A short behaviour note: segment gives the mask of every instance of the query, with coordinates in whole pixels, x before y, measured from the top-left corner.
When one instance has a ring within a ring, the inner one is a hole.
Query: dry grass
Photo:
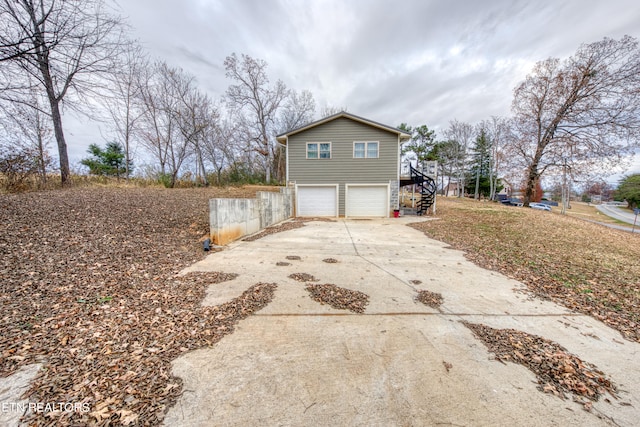
[[[449,243],[452,247],[466,251],[468,258],[480,266],[499,271],[526,284],[531,292],[539,297],[551,300],[578,312],[590,315],[619,330],[627,340],[640,341],[640,236],[579,220],[569,215],[562,216],[525,208],[506,207],[493,203],[459,199],[442,199],[438,200],[438,216],[440,220],[414,224],[415,228],[423,231],[430,237]]]

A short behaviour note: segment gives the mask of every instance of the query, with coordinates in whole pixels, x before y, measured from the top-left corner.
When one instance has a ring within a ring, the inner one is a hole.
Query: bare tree
[[[515,89],[513,105],[514,121],[518,133],[517,150],[526,169],[525,206],[533,199],[536,184],[547,170],[554,168],[572,168],[574,173],[581,167],[585,171],[597,166],[604,173],[637,146],[637,137],[640,130],[640,53],[637,40],[628,35],[619,40],[605,38],[601,41],[581,46],[573,56],[563,61],[553,58],[537,63],[532,73]]]
[[[195,153],[198,174],[206,176],[201,145],[207,127],[214,125],[218,115],[209,98],[198,91],[193,77],[179,68],[174,68],[161,61],[145,73],[140,90],[140,95],[144,108],[139,127],[140,142],[158,162],[162,176],[168,178],[168,185],[174,187],[181,169],[189,157]]]
[[[152,71],[147,77],[141,91],[141,95],[145,106],[144,124],[142,128],[142,143],[159,161],[162,177],[169,176],[169,187],[174,187],[181,167],[189,153],[188,148],[188,143],[182,139],[176,118],[180,100],[174,74],[178,71],[171,68],[164,61],[155,64]]]
[[[458,183],[458,197],[462,197],[464,194],[465,182],[465,173],[467,164],[469,147],[474,137],[474,130],[473,126],[467,123],[454,120],[449,122],[449,127],[445,132],[445,134],[449,140],[457,142],[450,147],[458,151],[451,156],[456,162],[455,167]]]
[[[252,149],[261,156],[267,182],[271,181],[272,156],[274,141],[273,128],[279,106],[288,95],[288,90],[282,81],[278,80],[274,85],[270,84],[266,71],[267,64],[264,60],[256,59],[242,53],[240,60],[235,53],[226,58],[224,62],[227,77],[233,80],[236,84],[229,86],[226,93],[227,104],[239,117],[239,121],[246,126],[247,134],[252,144]]]
[[[320,119],[325,118],[343,112],[347,112],[347,107],[338,107],[327,105],[325,105],[321,108],[320,113]]]
[[[142,105],[143,103],[144,113],[140,121],[140,125],[138,129],[140,136],[140,143],[157,161],[160,168],[160,174],[165,176],[167,167],[168,155],[168,147],[174,137],[175,129],[173,121],[173,116],[167,108],[167,102],[163,99],[166,94],[163,90],[162,86],[160,69],[167,64],[156,63],[151,67],[144,68],[142,77],[141,75],[139,94]]]
[[[203,140],[202,149],[205,157],[212,165],[216,173],[216,184],[221,186],[222,180],[221,178],[223,170],[233,164],[236,160],[237,154],[241,151],[238,146],[236,126],[228,119],[223,121],[218,121],[217,125],[207,127]]]
[[[306,89],[298,93],[292,90],[283,107],[277,120],[277,133],[281,134],[300,127],[312,122],[314,118],[316,105],[312,93]],[[273,156],[274,174],[280,182],[283,181],[286,173],[286,152],[280,143],[273,145]]]
[[[174,73],[174,84],[176,87],[176,93],[179,97],[180,102],[177,111],[175,112],[176,120],[184,141],[191,146],[194,151],[196,163],[196,180],[199,176],[203,184],[208,185],[205,165],[203,151],[204,140],[208,133],[209,129],[216,127],[219,117],[219,113],[208,96],[200,92],[195,85],[195,81],[193,77],[182,73]]]
[[[112,71],[115,59],[123,43],[121,19],[106,12],[103,0],[66,1],[62,0],[0,0],[0,11],[3,31],[0,35],[0,57],[33,78],[46,94],[58,149],[62,185],[67,184],[70,175],[67,148],[62,123],[61,104],[65,99],[65,105],[82,111],[83,103],[73,103],[71,98],[88,94],[100,86],[96,80]],[[20,98],[4,91],[3,96],[19,103]],[[11,86],[5,83],[0,86]]]
[[[313,95],[310,91],[306,90],[299,92],[292,90],[289,94],[277,120],[278,133],[284,133],[303,126],[313,121],[315,113],[316,105]]]
[[[438,166],[441,172],[439,174],[441,178],[442,195],[446,195],[446,188],[450,187],[452,177],[456,171],[458,166],[462,160],[462,151],[458,142],[454,140],[444,140],[436,143],[436,148],[438,159]],[[445,187],[445,175],[447,179],[447,184]]]
[[[510,121],[504,117],[492,116],[490,120],[483,120],[478,126],[486,132],[489,142],[489,176],[490,192],[489,196],[490,200],[494,199],[497,191],[498,181],[503,173],[508,155],[507,151],[511,138]]]
[[[36,154],[37,171],[42,185],[46,183],[48,168],[53,164],[49,152],[49,146],[53,136],[50,119],[43,107],[44,101],[41,91],[36,87],[32,87],[30,91],[24,93],[25,98],[23,103],[5,102],[0,105],[0,122],[5,131],[4,137],[0,137],[0,141],[3,145],[17,148],[27,152]]]
[[[141,80],[145,70],[149,67],[148,59],[139,45],[132,45],[124,51],[121,57],[121,66],[116,69],[111,79],[111,93],[105,100],[106,107],[112,120],[112,124],[116,139],[123,146],[125,155],[125,179],[128,180],[130,174],[129,165],[132,161],[131,148],[139,121],[143,115],[144,111],[141,94],[142,87]]]

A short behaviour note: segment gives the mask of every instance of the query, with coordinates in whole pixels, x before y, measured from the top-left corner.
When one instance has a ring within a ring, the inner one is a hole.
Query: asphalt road
[[[601,204],[596,206],[597,209],[604,214],[613,218],[633,225],[636,218],[636,215],[628,211],[619,208],[615,206],[605,204]],[[635,224],[640,226],[640,222]]]

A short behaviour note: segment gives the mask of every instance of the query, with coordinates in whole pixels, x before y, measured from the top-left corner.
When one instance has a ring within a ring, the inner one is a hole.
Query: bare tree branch
[[[226,96],[227,103],[232,110],[236,112],[247,127],[247,133],[252,145],[252,149],[262,157],[267,183],[271,180],[272,157],[274,126],[278,109],[283,101],[288,95],[288,90],[282,81],[278,80],[274,85],[270,85],[266,72],[267,63],[263,60],[251,58],[250,56],[242,54],[240,61],[235,53],[226,58],[224,62],[227,77],[236,82],[227,89]]]
[[[527,172],[525,198],[525,206],[532,200],[535,184],[545,172],[554,168],[571,166],[574,173],[588,173],[599,167],[600,172],[604,173],[638,145],[638,135],[640,131],[640,54],[637,39],[627,36],[619,40],[605,38],[601,41],[581,46],[575,55],[564,61],[549,59],[538,63],[531,74],[516,89],[513,103],[514,121],[518,137],[516,143]]]
[[[86,111],[85,97],[102,88],[101,79],[114,69],[114,61],[126,41],[123,34],[123,27],[121,19],[105,10],[104,0],[67,1],[63,0],[0,0],[0,59],[12,68],[12,72],[0,74],[3,99],[13,102],[24,99],[20,94],[27,86],[4,80],[21,74],[14,72],[18,69],[35,79],[46,94],[58,149],[62,185],[68,182],[70,172],[67,147],[62,124],[61,106],[63,99],[68,107],[81,111]]]

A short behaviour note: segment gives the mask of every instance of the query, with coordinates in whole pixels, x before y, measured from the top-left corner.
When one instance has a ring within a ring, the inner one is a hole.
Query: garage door
[[[387,217],[389,212],[388,189],[388,185],[370,185],[372,186],[346,185],[346,216]]]
[[[337,216],[337,186],[297,186],[297,216],[307,217],[310,216],[329,216],[333,217]]]

